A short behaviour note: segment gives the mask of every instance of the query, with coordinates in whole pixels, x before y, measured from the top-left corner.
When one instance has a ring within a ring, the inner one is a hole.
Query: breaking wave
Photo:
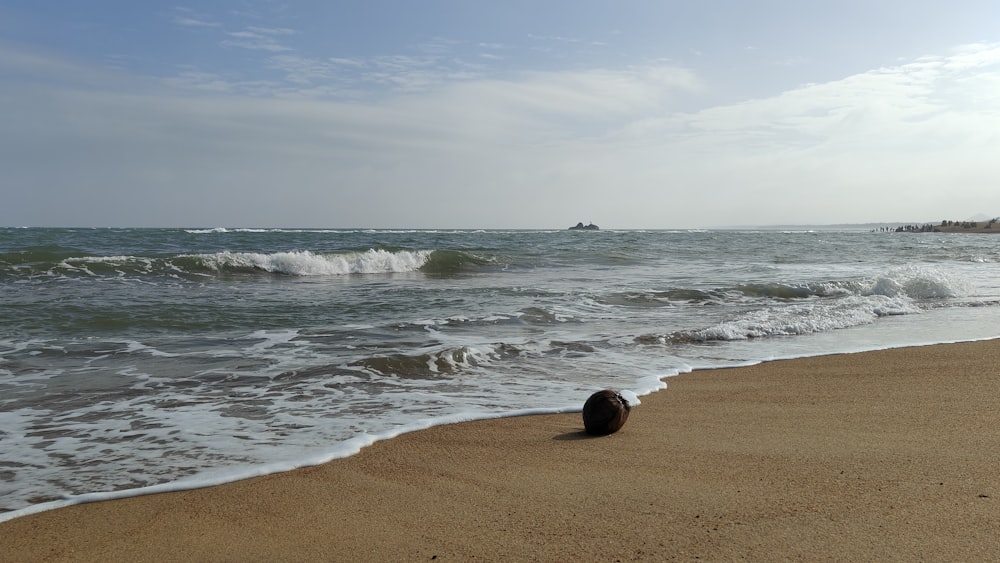
[[[262,273],[298,276],[335,276],[355,274],[404,273],[422,270],[426,266],[434,272],[447,271],[462,267],[465,262],[474,263],[475,260],[452,257],[449,251],[407,250],[392,251],[372,248],[366,251],[327,253],[307,251],[293,251],[269,253],[227,251],[207,254],[187,254],[163,257],[151,256],[88,256],[66,249],[40,249],[33,252],[0,256],[0,275],[16,277],[33,276],[92,277],[110,277],[115,278],[163,275],[174,277],[208,276],[239,273]],[[440,258],[431,259],[436,254],[445,254]]]
[[[886,316],[918,314],[934,305],[935,300],[959,297],[967,292],[966,284],[936,269],[907,267],[892,270],[876,276],[854,280],[795,285],[778,283],[741,285],[732,288],[701,293],[667,292],[670,297],[677,295],[702,301],[723,300],[736,294],[754,304],[750,309],[714,325],[698,329],[676,331],[665,336],[645,335],[636,338],[641,343],[688,343],[745,340],[755,338],[802,335],[866,325]]]
[[[329,254],[319,254],[308,251],[281,252],[268,254],[260,253],[242,253],[224,252],[206,255],[193,256],[204,267],[217,271],[236,272],[248,272],[259,271],[300,276],[323,276],[357,274],[416,272],[427,263],[432,253],[431,251],[400,251],[392,252],[380,249],[371,249],[364,252]]]
[[[453,274],[485,266],[494,265],[500,267],[504,266],[492,258],[485,258],[468,252],[445,250],[438,250],[431,253],[421,270],[426,273],[442,275]]]
[[[854,296],[833,302],[800,304],[784,307],[769,307],[747,312],[737,317],[703,329],[676,332],[664,339],[673,343],[745,340],[755,338],[801,335],[853,327],[872,323],[882,316],[915,314],[920,312],[920,308],[907,299],[878,296],[870,298]]]
[[[476,348],[465,346],[456,348],[414,355],[398,354],[371,357],[353,362],[349,365],[363,368],[384,375],[389,375],[405,378],[433,378],[439,376],[453,374],[467,368],[474,367],[489,361],[488,354]]]

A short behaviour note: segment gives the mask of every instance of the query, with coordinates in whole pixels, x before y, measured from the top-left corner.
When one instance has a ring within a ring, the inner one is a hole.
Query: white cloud
[[[284,73],[285,80],[297,85],[312,84],[316,82],[333,80],[337,78],[340,65],[334,62],[308,58],[290,54],[288,55],[277,55],[269,58],[267,62],[268,66]]]
[[[272,52],[278,52],[293,51],[294,49],[278,42],[277,37],[295,35],[295,30],[283,28],[263,28],[250,26],[241,31],[231,32],[225,32],[230,39],[222,40],[221,45],[228,47],[236,47],[254,50],[260,50]]]
[[[173,21],[179,25],[189,27],[219,27],[220,25],[216,23],[187,17],[175,17]]]
[[[206,16],[186,7],[174,7],[172,19],[172,22],[183,27],[204,28],[215,28],[222,27],[220,23],[213,21],[210,17]]]
[[[248,33],[266,36],[281,36],[296,35],[298,31],[288,28],[274,28],[254,26],[248,26],[244,33]]]

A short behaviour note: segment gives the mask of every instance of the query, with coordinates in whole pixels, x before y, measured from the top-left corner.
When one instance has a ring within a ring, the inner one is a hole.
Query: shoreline
[[[308,468],[355,456],[361,451],[379,442],[395,439],[403,435],[436,427],[508,418],[576,413],[580,412],[583,402],[578,405],[566,405],[561,407],[520,409],[506,412],[477,415],[461,414],[420,421],[394,430],[384,435],[369,435],[348,439],[329,452],[292,462],[249,467],[226,473],[211,472],[205,477],[186,477],[178,480],[130,489],[90,492],[43,502],[8,512],[0,512],[0,525],[14,519],[77,505],[119,500],[142,496],[197,490]],[[666,390],[671,379],[680,375],[744,368],[763,363],[872,352],[876,351],[994,340],[1000,337],[988,337],[975,339],[887,346],[883,348],[871,348],[833,352],[828,354],[783,356],[727,365],[695,368],[663,375],[658,378],[662,386],[639,388],[637,396],[634,389],[624,390],[626,396],[634,396],[639,399]]]
[[[1000,502],[1000,434],[992,430],[1000,420],[1000,339],[769,361],[744,367],[701,370],[666,378],[667,390],[643,396],[622,431],[602,439],[584,436],[579,412],[490,419],[437,426],[377,442],[357,454],[320,465],[210,487],[82,504],[27,515],[0,523],[0,560],[334,559],[564,559],[633,560],[699,556],[713,559],[786,557],[980,559],[1000,553],[996,502]]]

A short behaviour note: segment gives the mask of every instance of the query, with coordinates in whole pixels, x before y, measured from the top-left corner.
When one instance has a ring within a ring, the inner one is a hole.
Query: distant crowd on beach
[[[938,225],[929,223],[921,225],[906,225],[895,227],[882,227],[874,229],[872,232],[913,232],[917,233],[936,232],[952,232],[992,230],[995,224],[1000,222],[1000,218],[994,218],[984,222],[976,221],[958,221],[944,220]],[[999,227],[996,232],[1000,232]]]

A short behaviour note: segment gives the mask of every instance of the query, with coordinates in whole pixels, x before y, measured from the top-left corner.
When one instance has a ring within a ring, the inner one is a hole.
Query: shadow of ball
[[[610,390],[602,390],[591,395],[584,404],[583,411],[583,419],[586,433],[593,435],[607,435],[616,432],[625,424],[631,407],[627,401],[617,392]]]

